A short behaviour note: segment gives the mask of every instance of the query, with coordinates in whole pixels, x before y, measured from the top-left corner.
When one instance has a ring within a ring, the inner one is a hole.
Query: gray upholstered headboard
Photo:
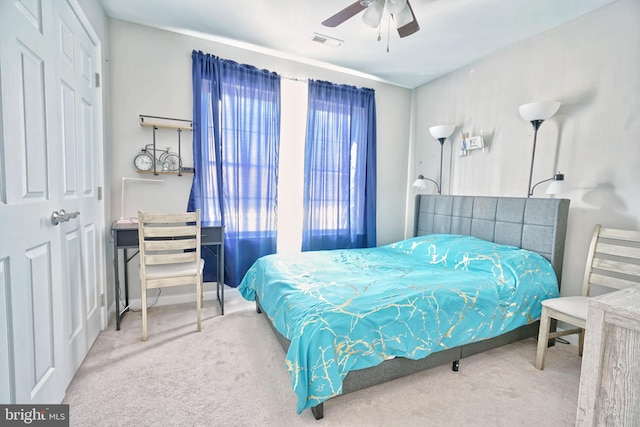
[[[539,253],[550,261],[560,284],[561,278],[569,205],[569,199],[550,199],[503,197],[428,195],[418,195],[416,199],[415,236],[430,234],[454,234],[469,235],[498,243],[519,247]]]

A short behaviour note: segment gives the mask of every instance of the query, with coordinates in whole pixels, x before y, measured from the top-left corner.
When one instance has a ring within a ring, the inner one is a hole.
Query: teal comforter
[[[427,235],[376,248],[306,252],[294,255],[268,255],[257,260],[245,275],[238,289],[246,300],[255,300],[256,294],[263,309],[279,332],[291,341],[285,361],[298,397],[298,413],[342,393],[342,381],[349,371],[367,368],[393,357],[419,359],[441,350],[497,336],[539,319],[542,300],[559,296],[557,279],[549,262],[537,253],[461,235]]]

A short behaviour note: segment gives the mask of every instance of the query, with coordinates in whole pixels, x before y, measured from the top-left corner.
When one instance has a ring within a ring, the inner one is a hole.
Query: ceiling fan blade
[[[408,0],[407,1],[406,5],[411,15],[412,19],[411,21],[397,28],[398,33],[401,38],[408,36],[418,31],[420,28],[412,8]]]
[[[335,27],[349,19],[366,8],[366,6],[363,6],[359,0],[355,2],[324,21],[321,24],[328,27]]]

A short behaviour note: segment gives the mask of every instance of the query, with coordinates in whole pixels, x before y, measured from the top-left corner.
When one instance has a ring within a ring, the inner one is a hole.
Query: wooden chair
[[[582,356],[588,304],[588,299],[591,294],[592,285],[617,290],[633,286],[640,285],[640,232],[603,227],[598,224],[594,228],[584,276],[582,295],[549,299],[542,302],[542,313],[540,321],[536,359],[536,368],[543,369],[549,339],[572,334],[579,334],[579,355]],[[578,328],[549,333],[550,319],[556,319]]]
[[[200,210],[195,212],[179,213],[157,214],[138,212],[138,220],[140,259],[140,270],[143,341],[148,339],[147,323],[147,289],[189,285],[195,285],[196,291],[197,330],[201,332],[202,276],[205,261],[201,259],[201,243]]]

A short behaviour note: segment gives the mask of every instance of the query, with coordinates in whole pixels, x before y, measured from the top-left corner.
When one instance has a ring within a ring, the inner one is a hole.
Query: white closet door
[[[101,203],[96,194],[102,181],[100,129],[99,89],[95,88],[95,74],[99,65],[99,51],[71,6],[64,0],[0,1],[0,81],[2,92],[0,132],[0,208],[2,215],[0,226],[0,303],[6,307],[0,314],[0,401],[22,403],[57,403],[62,400],[66,387],[100,330],[102,314],[100,299],[103,289]],[[55,225],[51,221],[52,212],[81,212],[75,219]]]

